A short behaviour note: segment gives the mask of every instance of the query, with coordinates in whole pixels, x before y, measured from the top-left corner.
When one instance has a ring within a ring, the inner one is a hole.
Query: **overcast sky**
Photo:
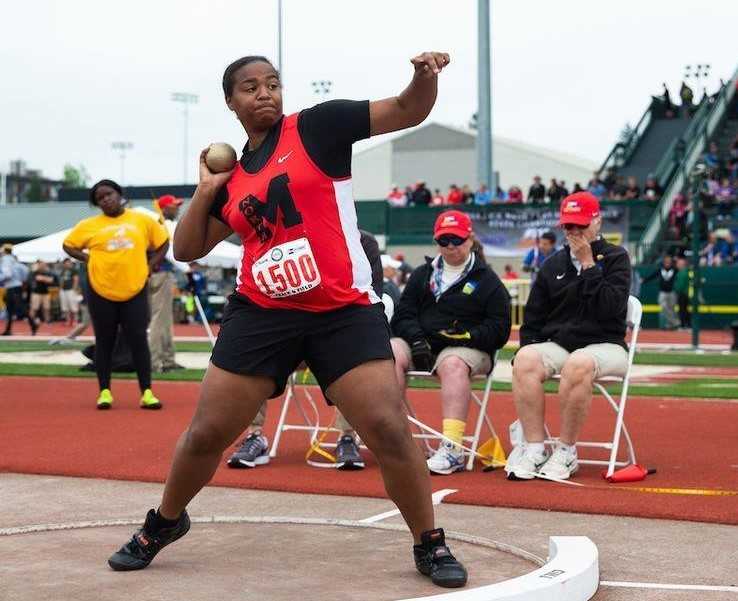
[[[225,65],[243,54],[263,54],[277,62],[277,0],[246,1],[242,0],[128,0],[114,3],[106,0],[18,0],[3,4],[0,43],[0,170],[6,170],[11,159],[21,158],[48,177],[61,177],[64,163],[84,164],[93,179],[121,177],[121,163],[110,143],[129,140],[134,146],[125,159],[125,184],[183,183],[183,108],[170,100],[171,92],[197,93],[200,102],[191,108],[189,122],[189,181],[195,181],[198,150],[212,141],[227,141],[240,150],[245,140],[240,125],[225,107],[220,87]],[[626,122],[635,123],[665,80],[676,99],[685,64],[710,63],[713,71],[706,84],[713,92],[720,78],[730,78],[738,62],[738,3],[734,0],[492,0],[493,133],[602,162]],[[374,99],[399,94],[411,77],[410,57],[423,50],[449,51],[453,63],[441,74],[439,98],[429,120],[463,127],[477,108],[476,72],[477,54],[476,0],[285,0],[285,112],[292,112],[319,102],[310,82],[326,79],[334,82],[329,98]]]

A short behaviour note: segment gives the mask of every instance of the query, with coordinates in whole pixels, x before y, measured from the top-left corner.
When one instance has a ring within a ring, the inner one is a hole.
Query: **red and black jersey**
[[[344,140],[327,130],[320,131],[318,135],[306,135],[315,119],[298,124],[309,111],[284,117],[261,145],[259,154],[246,152],[214,205],[212,214],[226,223],[242,240],[243,256],[238,274],[236,290],[258,305],[267,308],[288,308],[317,312],[328,311],[352,304],[372,304],[380,300],[373,290],[370,264],[360,242],[350,176],[350,143],[358,139],[357,132],[368,134],[368,103],[351,103],[347,110],[363,119],[363,125],[359,127],[335,123],[348,132]],[[331,152],[320,156],[321,136]],[[321,157],[321,166],[316,163],[315,157]],[[308,110],[315,111],[332,102]]]

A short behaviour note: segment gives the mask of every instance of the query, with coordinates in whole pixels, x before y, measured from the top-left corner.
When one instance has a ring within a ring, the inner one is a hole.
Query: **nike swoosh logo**
[[[278,158],[278,164],[280,164],[287,160],[292,153],[294,151],[290,151],[285,155],[281,157]]]
[[[564,274],[556,275],[556,279],[559,280],[563,279],[565,276],[565,272]]]

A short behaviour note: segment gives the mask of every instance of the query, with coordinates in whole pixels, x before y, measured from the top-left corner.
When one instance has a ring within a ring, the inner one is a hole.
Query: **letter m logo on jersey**
[[[266,223],[277,226],[278,210],[281,210],[282,223],[285,229],[302,223],[302,217],[295,207],[294,201],[288,187],[289,178],[286,172],[275,177],[269,182],[266,202],[262,202],[253,195],[249,195],[239,202],[239,210],[254,229],[260,241],[265,242],[273,236],[273,231]]]

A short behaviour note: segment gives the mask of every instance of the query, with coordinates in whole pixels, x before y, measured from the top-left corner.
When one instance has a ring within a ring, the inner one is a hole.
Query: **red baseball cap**
[[[455,235],[467,239],[472,232],[472,223],[470,217],[465,212],[454,210],[450,210],[439,213],[434,226],[434,239],[446,234]]]
[[[163,195],[157,199],[158,206],[162,209],[168,206],[179,206],[183,203],[182,199],[177,198],[172,195]]]
[[[588,226],[594,218],[600,215],[600,206],[597,197],[591,193],[586,191],[572,193],[561,201],[559,225],[572,224]]]

